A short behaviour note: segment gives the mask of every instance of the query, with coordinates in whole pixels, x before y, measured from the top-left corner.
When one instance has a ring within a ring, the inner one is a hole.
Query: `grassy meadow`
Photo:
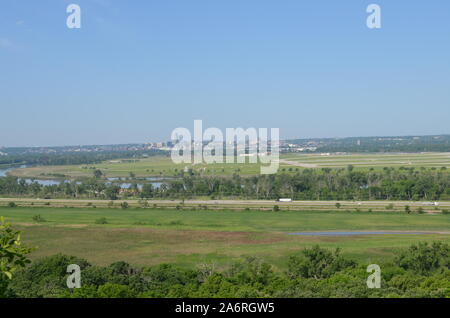
[[[169,156],[158,156],[149,158],[114,160],[108,161],[98,164],[84,165],[42,166],[16,169],[10,174],[23,178],[52,179],[64,177],[74,179],[92,177],[94,169],[100,169],[106,177],[129,178],[132,174],[135,178],[154,176],[164,176],[168,177],[176,176],[183,170],[187,168],[208,175],[230,175],[237,173],[244,175],[255,175],[260,173],[260,164],[245,163],[225,164],[174,164]],[[344,168],[351,164],[357,169],[366,169],[371,168],[380,169],[384,167],[420,167],[433,168],[450,167],[450,153],[425,153],[403,154],[332,154],[328,155],[314,154],[281,154],[279,172],[288,173],[293,173],[305,168]]]
[[[287,257],[303,248],[318,244],[323,247],[335,248],[340,246],[344,254],[362,261],[372,262],[389,260],[394,256],[397,248],[405,247],[417,242],[438,240],[450,243],[450,215],[408,214],[395,212],[355,212],[333,211],[324,212],[264,211],[233,211],[152,209],[132,208],[128,209],[86,208],[27,207],[0,207],[0,213],[6,220],[23,231],[22,238],[25,244],[38,248],[30,255],[34,258],[61,253],[83,257],[96,264],[104,265],[121,260],[137,265],[151,265],[165,262],[172,263],[185,267],[193,267],[202,263],[213,263],[218,269],[244,256],[258,256],[276,265],[280,270],[284,269]],[[428,231],[432,234],[372,235],[340,237],[294,236],[287,233],[303,231],[334,231],[332,230],[363,231],[374,230],[397,231]]]
[[[392,167],[418,167],[437,168],[446,167],[450,168],[450,153],[413,153],[409,154],[403,153],[380,153],[376,154],[311,154],[305,155],[299,154],[287,155],[283,155],[282,159],[293,163],[289,165],[283,163],[282,167],[285,168],[292,166],[295,162],[313,166],[317,168],[344,168],[349,165],[353,165],[357,169]]]
[[[230,175],[237,173],[248,175],[260,174],[260,165],[247,163],[224,164],[177,164],[173,163],[170,157],[157,156],[148,158],[136,159],[127,159],[106,161],[100,164],[80,165],[46,166],[42,166],[16,169],[10,174],[23,178],[49,179],[53,179],[58,175],[63,175],[67,178],[78,178],[93,177],[93,170],[100,169],[106,177],[129,178],[132,173],[136,178],[152,176],[157,177],[164,176],[169,177],[174,176],[178,176],[180,172],[186,169],[192,169],[196,171],[200,171],[208,175]]]

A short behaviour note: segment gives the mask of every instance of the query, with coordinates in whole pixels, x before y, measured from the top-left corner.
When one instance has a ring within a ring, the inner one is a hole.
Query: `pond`
[[[41,185],[46,186],[55,185],[59,185],[60,183],[71,182],[70,180],[62,180],[40,179],[36,179],[24,178],[25,182],[29,184],[35,182]],[[154,188],[160,188],[163,182],[156,182],[158,181],[162,181],[163,178],[149,177],[145,179],[150,181]],[[17,167],[1,168],[0,171],[0,177],[6,177],[8,172],[18,168],[26,168],[25,164],[20,166],[21,167],[15,166]],[[123,190],[129,188],[132,184],[129,182],[116,182]],[[106,178],[110,181],[117,181],[122,180],[119,178]],[[138,189],[142,189],[143,185],[142,183],[137,183]],[[106,184],[111,184],[111,182],[106,182]],[[77,182],[78,185],[82,182]]]
[[[134,183],[125,182],[121,182],[123,183],[114,183],[121,187],[122,189],[126,189],[130,188],[133,184]],[[162,184],[163,183],[157,182],[151,182],[150,184],[154,185],[153,186],[153,188],[160,188]],[[139,183],[136,183],[136,184],[139,190],[143,188],[143,184]],[[108,185],[112,184],[111,182],[107,182],[104,184],[108,184]]]
[[[430,234],[432,233],[422,232],[407,232],[385,231],[362,231],[358,232],[350,231],[344,231],[340,232],[305,232],[289,233],[289,235],[313,236],[347,236],[370,235],[419,235]]]

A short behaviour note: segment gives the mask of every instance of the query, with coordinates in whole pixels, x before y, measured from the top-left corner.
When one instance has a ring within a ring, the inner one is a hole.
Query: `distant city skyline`
[[[128,146],[134,146],[139,145],[151,147],[156,148],[165,148],[165,150],[169,150],[167,147],[174,143],[172,140],[146,140],[148,141],[140,142],[117,143],[105,144],[77,144],[55,145],[24,146],[6,146],[0,145],[0,149],[11,148],[41,148],[45,149],[58,148],[75,148],[82,147],[91,148],[95,147]],[[415,135],[393,136],[395,135],[387,136],[357,136],[335,137],[329,137],[293,138],[281,139],[280,142],[285,143],[296,140],[334,140],[357,139],[357,144],[361,146],[361,139],[365,138],[374,139],[390,140],[394,138],[394,140],[397,139],[404,140],[404,138],[414,138],[437,137],[446,137],[450,136],[450,134],[435,134],[431,135]]]
[[[450,19],[450,2],[446,0],[419,1],[351,0],[345,2],[288,0],[281,2],[272,0],[222,1],[191,0],[125,2],[117,0],[46,0],[30,2],[5,0],[0,5],[0,146],[10,147],[33,146],[38,147],[145,143],[151,141],[168,141],[173,130],[178,127],[192,128],[194,119],[202,119],[207,126],[220,128],[255,127],[280,128],[281,139],[441,135],[450,133]],[[369,29],[366,24],[368,5],[373,3],[381,7],[382,29]],[[67,29],[67,6],[73,3],[81,7],[81,29]]]

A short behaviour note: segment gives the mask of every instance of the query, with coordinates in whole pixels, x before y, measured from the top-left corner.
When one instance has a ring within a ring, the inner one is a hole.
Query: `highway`
[[[110,206],[113,201],[113,206],[117,206],[125,201],[131,206],[140,206],[147,205],[150,207],[154,206],[167,207],[200,207],[234,209],[250,208],[255,209],[272,209],[276,204],[280,209],[299,210],[304,210],[308,209],[317,210],[337,210],[336,204],[340,205],[339,209],[344,210],[361,210],[365,209],[380,210],[404,210],[405,206],[409,206],[413,210],[420,207],[426,211],[431,212],[443,209],[450,209],[450,201],[442,201],[438,202],[430,201],[303,201],[281,202],[273,200],[183,200],[179,199],[175,200],[139,200],[135,199],[111,201],[109,200],[85,199],[44,199],[22,198],[0,198],[0,205],[6,206],[9,202],[14,202],[20,206],[29,206],[27,205],[40,206],[81,206],[94,205],[98,207],[105,206]]]

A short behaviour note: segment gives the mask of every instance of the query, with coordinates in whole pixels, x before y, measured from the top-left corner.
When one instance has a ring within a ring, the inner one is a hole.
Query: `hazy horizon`
[[[155,140],[149,139],[145,141],[137,142],[114,143],[110,143],[86,144],[73,144],[51,145],[34,145],[8,146],[0,145],[0,148],[45,148],[68,147],[76,147],[80,146],[85,147],[102,146],[125,145],[134,145],[150,143],[161,142],[167,142],[171,140],[169,138],[165,140]],[[450,136],[450,134],[444,134],[421,135],[417,134],[407,135],[384,135],[362,136],[354,136],[332,137],[309,137],[295,138],[297,137],[289,138],[282,138],[281,141],[295,140],[299,140],[306,139],[304,140],[313,139],[335,139],[358,138],[393,138],[422,137],[445,136]]]

